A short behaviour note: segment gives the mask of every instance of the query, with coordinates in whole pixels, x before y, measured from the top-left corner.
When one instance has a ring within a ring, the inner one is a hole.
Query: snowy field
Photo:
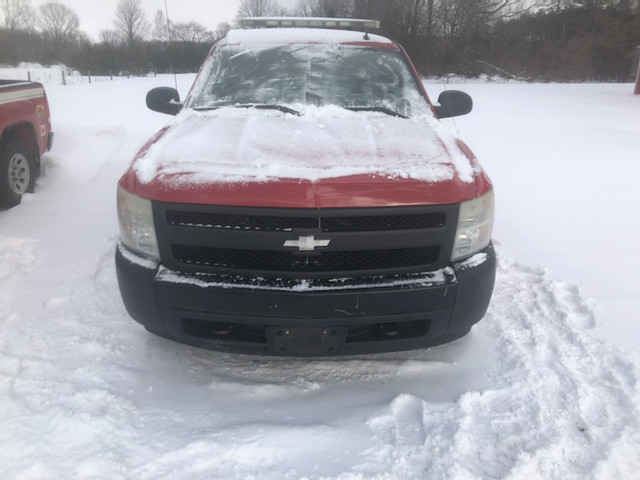
[[[0,78],[4,79],[21,80],[27,80],[42,83],[46,85],[67,85],[83,83],[90,83],[110,80],[113,79],[109,77],[83,76],[77,71],[73,70],[66,66],[57,64],[46,66],[33,63],[23,62],[14,67],[8,66],[0,64]]]
[[[203,351],[152,336],[127,316],[118,294],[113,259],[117,236],[114,186],[139,146],[169,118],[145,109],[144,94],[154,86],[174,84],[171,76],[65,86],[48,85],[56,138],[37,191],[16,208],[0,212],[0,479],[388,479],[640,479],[640,394],[638,389],[640,330],[640,256],[637,252],[640,163],[640,96],[631,95],[633,85],[427,84],[434,99],[443,88],[461,88],[474,96],[475,112],[447,123],[458,130],[480,158],[496,186],[497,214],[494,236],[499,257],[497,284],[488,314],[467,337],[451,344],[417,352],[318,360],[266,358]],[[177,80],[184,96],[193,77],[184,75]]]

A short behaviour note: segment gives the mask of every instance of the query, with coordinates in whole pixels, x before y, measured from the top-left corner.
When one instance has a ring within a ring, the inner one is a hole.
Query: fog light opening
[[[397,336],[400,332],[400,327],[399,323],[395,322],[393,323],[388,323],[380,324],[379,327],[382,334],[389,337],[393,337]]]
[[[225,336],[231,334],[233,329],[233,324],[221,322],[215,322],[212,326],[212,330],[215,335],[221,336]]]

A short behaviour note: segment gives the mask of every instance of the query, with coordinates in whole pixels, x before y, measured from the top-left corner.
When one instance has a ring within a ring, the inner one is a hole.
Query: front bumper
[[[196,275],[170,271],[138,256],[120,243],[116,252],[116,267],[120,291],[128,313],[151,332],[187,344],[216,350],[240,353],[309,356],[362,354],[423,348],[451,341],[464,335],[484,316],[489,304],[495,279],[496,259],[492,244],[471,258],[437,271],[390,277],[375,277],[363,279],[336,279],[331,281],[250,279],[217,275]]]
[[[53,145],[54,138],[54,134],[53,132],[49,132],[47,139],[47,142],[46,151],[50,151],[52,149]]]

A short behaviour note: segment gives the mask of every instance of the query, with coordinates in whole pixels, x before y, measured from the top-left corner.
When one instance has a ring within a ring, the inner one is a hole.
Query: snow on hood
[[[175,186],[235,182],[264,182],[280,178],[316,181],[323,179],[367,174],[397,178],[410,178],[433,183],[448,181],[456,177],[464,183],[474,182],[474,170],[469,160],[460,149],[450,131],[433,117],[404,119],[374,112],[354,112],[336,107],[305,107],[304,115],[297,116],[274,110],[226,107],[206,112],[187,110],[178,115],[163,135],[133,163],[139,182],[148,183],[158,179]]]

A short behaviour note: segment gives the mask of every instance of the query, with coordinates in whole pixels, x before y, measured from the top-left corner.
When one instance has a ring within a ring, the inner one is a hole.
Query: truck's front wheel
[[[17,139],[8,143],[0,148],[0,207],[7,208],[14,206],[20,203],[22,195],[28,191],[32,190],[35,180],[35,173],[33,167],[33,163],[30,159],[31,154],[30,149]]]

